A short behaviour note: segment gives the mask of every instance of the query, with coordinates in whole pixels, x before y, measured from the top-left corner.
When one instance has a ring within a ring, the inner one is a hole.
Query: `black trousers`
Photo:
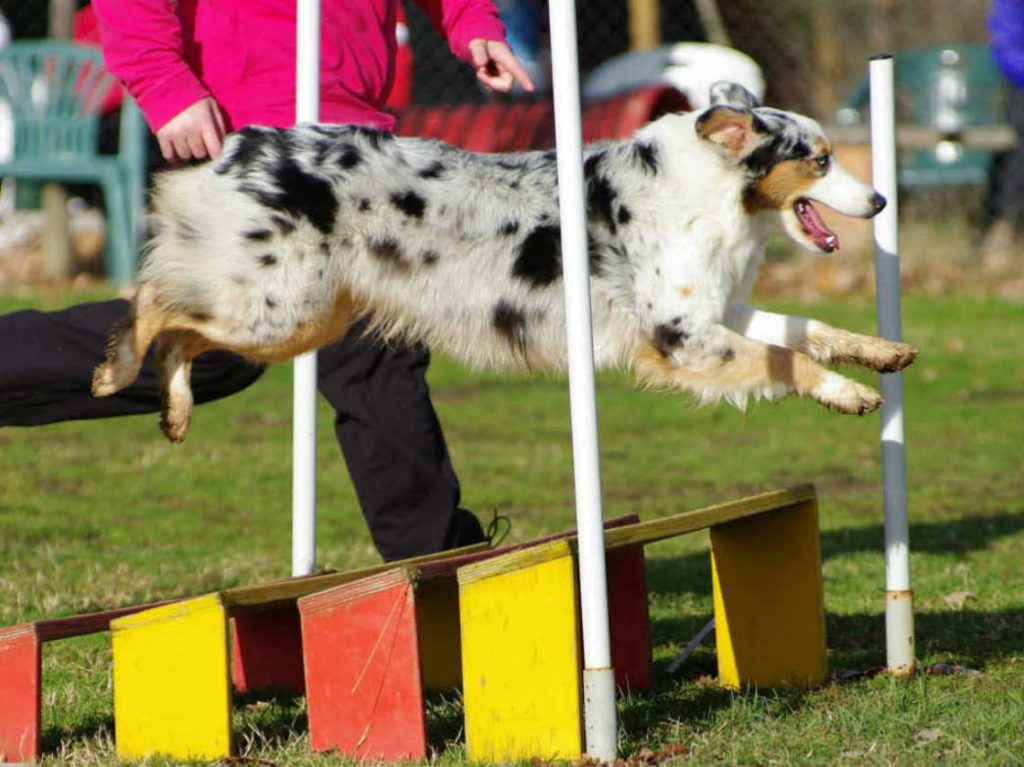
[[[422,345],[381,345],[356,326],[345,338],[319,351],[318,387],[336,411],[335,430],[374,543],[385,559],[394,560],[482,541],[485,537],[474,515],[459,509],[460,491],[425,379],[430,354]],[[0,316],[0,426],[29,426],[64,421],[157,412],[161,406],[155,370],[149,355],[135,384],[112,397],[94,398],[90,391],[92,370],[104,359],[109,327],[127,312],[128,301],[118,300],[76,306],[59,312],[22,311]],[[196,404],[217,399],[244,389],[259,378],[264,369],[227,352],[209,352],[194,359],[191,379]]]

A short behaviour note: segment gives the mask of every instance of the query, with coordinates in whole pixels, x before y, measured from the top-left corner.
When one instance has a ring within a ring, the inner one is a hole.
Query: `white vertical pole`
[[[550,0],[549,9],[562,246],[577,525],[579,541],[579,572],[584,653],[584,690],[586,747],[589,757],[609,762],[616,758],[617,744],[614,672],[611,661],[596,400],[594,382],[593,344],[583,178],[582,141],[575,6],[573,0]]]
[[[316,568],[316,450],[317,358],[315,350],[294,359],[293,408],[292,548],[292,576],[312,574]],[[296,107],[296,122],[316,122],[319,118],[320,0],[297,0]]]
[[[903,393],[902,373],[881,374],[881,392],[885,400],[881,410],[881,438],[886,561],[886,625],[887,667],[891,674],[904,675],[913,674],[915,667],[913,609],[910,579]],[[877,310],[880,336],[892,340],[901,340],[900,282],[898,248],[898,221],[893,60],[891,54],[871,57],[869,66],[873,185],[888,201],[887,206],[874,220]]]

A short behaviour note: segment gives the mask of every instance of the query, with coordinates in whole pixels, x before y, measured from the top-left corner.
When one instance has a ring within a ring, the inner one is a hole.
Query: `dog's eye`
[[[814,159],[813,161],[817,169],[818,170],[823,173],[829,169],[831,160],[829,155],[823,155]]]

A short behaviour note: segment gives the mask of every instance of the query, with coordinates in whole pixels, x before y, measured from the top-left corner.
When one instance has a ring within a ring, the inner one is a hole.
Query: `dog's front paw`
[[[190,414],[183,415],[170,412],[166,412],[161,415],[160,427],[166,438],[172,443],[179,444],[185,440],[190,424]]]
[[[880,364],[875,369],[879,372],[887,373],[899,371],[907,367],[914,362],[918,353],[917,349],[905,343],[891,341],[887,341],[886,344],[888,353],[880,359]]]
[[[908,344],[879,338],[866,337],[864,341],[852,345],[849,350],[850,361],[854,362],[881,373],[897,372],[910,365],[915,359],[918,353],[916,349]]]
[[[882,404],[883,398],[876,390],[835,373],[829,372],[815,389],[812,395],[818,402],[833,410],[843,413],[861,415],[874,411]]]

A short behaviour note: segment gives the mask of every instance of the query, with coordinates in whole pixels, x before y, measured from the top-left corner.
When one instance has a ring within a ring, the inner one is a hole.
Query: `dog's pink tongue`
[[[839,249],[839,237],[827,227],[815,208],[808,200],[800,200],[796,206],[796,212],[806,232],[820,249],[830,253]]]

